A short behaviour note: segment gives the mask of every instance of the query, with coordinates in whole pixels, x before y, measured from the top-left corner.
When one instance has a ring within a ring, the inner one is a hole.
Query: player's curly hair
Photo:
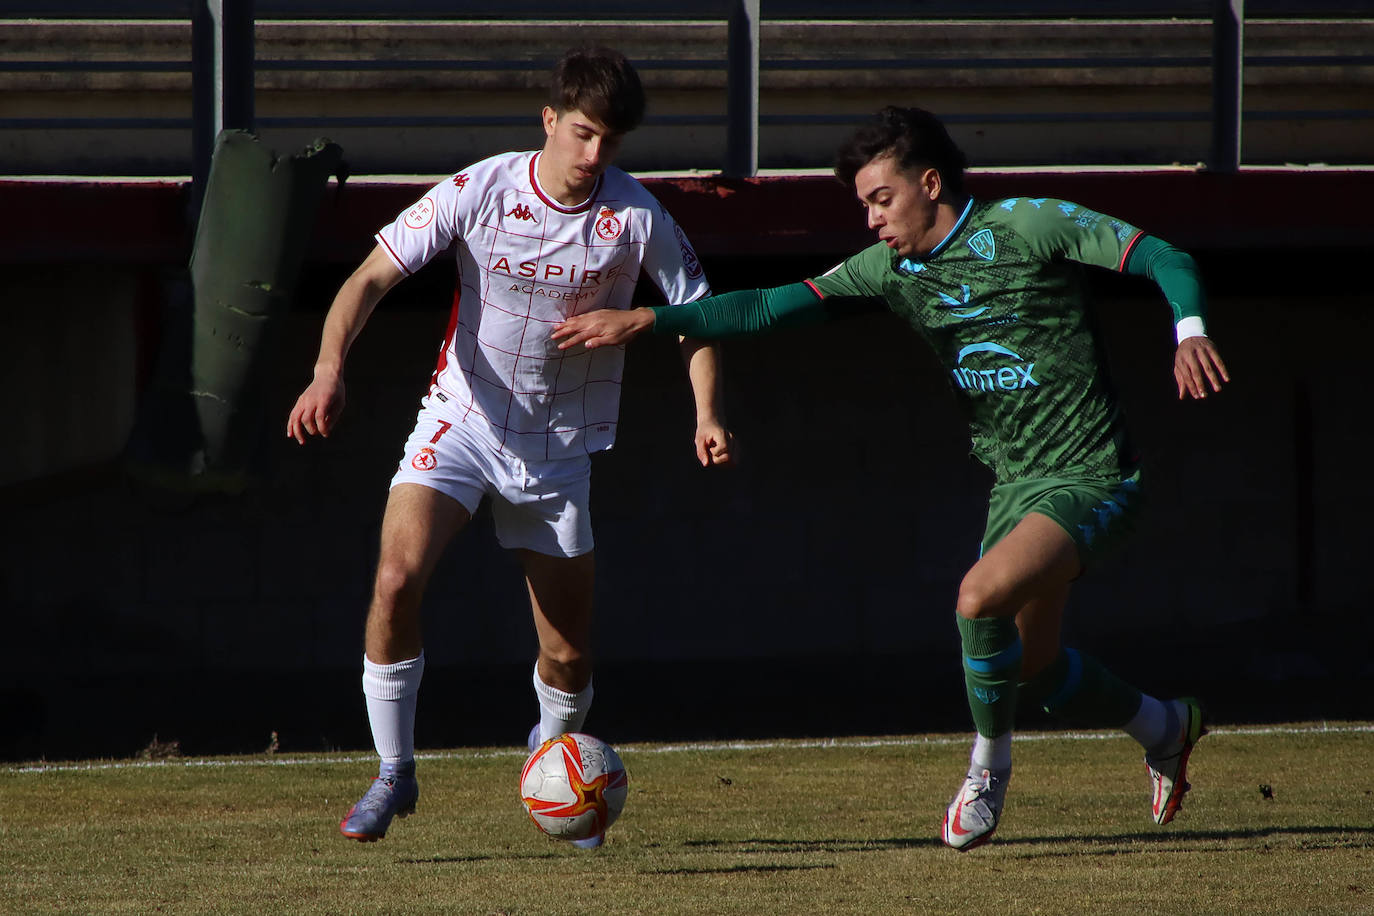
[[[636,70],[620,52],[604,47],[585,47],[569,50],[558,63],[553,72],[549,104],[559,115],[575,109],[594,118],[613,132],[624,133],[633,130],[642,121],[646,105],[645,94]]]
[[[862,126],[838,149],[834,169],[836,177],[853,191],[857,172],[870,162],[884,155],[892,155],[902,170],[932,167],[939,172],[944,186],[956,194],[963,194],[966,159],[964,154],[951,138],[943,123],[933,114],[923,109],[888,106],[880,110],[869,124]]]

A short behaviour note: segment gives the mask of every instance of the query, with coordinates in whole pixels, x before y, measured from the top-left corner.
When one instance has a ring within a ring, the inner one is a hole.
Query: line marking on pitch
[[[787,739],[659,744],[627,744],[615,746],[622,755],[663,754],[722,751],[747,751],[781,749],[848,749],[967,745],[970,739],[966,734],[917,737],[878,738]],[[292,766],[322,766],[376,762],[374,754],[354,754],[302,757],[197,758],[150,761],[138,760],[93,763],[42,763],[2,767],[0,773],[15,774],[116,771],[152,768],[222,768]],[[1211,728],[1208,737],[1261,737],[1270,735],[1355,734],[1374,733],[1374,723],[1324,724],[1307,726],[1244,726]],[[523,748],[482,749],[421,752],[416,754],[416,760],[471,760],[528,757],[528,751]],[[1120,732],[1032,732],[1014,735],[1014,742],[1128,740],[1128,736]]]

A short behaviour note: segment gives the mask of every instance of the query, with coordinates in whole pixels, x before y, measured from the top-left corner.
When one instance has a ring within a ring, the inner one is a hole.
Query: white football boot
[[[942,838],[945,845],[960,851],[967,851],[985,843],[991,838],[997,828],[1011,771],[1009,767],[1000,770],[978,769],[969,772],[962,786],[951,802],[946,812],[942,829]]]
[[[1163,825],[1171,821],[1182,805],[1183,797],[1191,788],[1186,778],[1186,768],[1191,751],[1201,736],[1207,733],[1200,704],[1193,697],[1173,701],[1183,708],[1179,710],[1182,726],[1179,737],[1159,754],[1146,753],[1145,760],[1151,781],[1152,797],[1152,817],[1156,824]]]

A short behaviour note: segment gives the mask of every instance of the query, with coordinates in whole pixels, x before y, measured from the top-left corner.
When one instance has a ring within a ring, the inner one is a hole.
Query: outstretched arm
[[[342,412],[345,402],[343,366],[349,349],[383,295],[401,279],[403,275],[379,244],[340,288],[326,317],[312,382],[301,394],[288,417],[286,435],[304,445],[307,436],[320,435],[326,438]]]
[[[1145,235],[1136,244],[1127,260],[1125,267],[1127,273],[1149,277],[1159,285],[1173,309],[1178,345],[1175,353],[1174,368],[1179,400],[1188,395],[1198,400],[1207,397],[1208,391],[1219,392],[1223,383],[1230,381],[1229,374],[1214,343],[1206,336],[1205,319],[1206,304],[1205,293],[1194,261],[1188,254],[1153,236]]]
[[[742,290],[709,297],[681,305],[634,309],[626,311],[599,310],[571,317],[555,327],[552,335],[562,350],[580,344],[589,348],[626,343],[638,334],[651,329],[656,333],[706,340],[717,340],[750,335],[767,329],[806,324],[823,320],[831,313],[828,304],[809,284],[798,283],[770,289]]]

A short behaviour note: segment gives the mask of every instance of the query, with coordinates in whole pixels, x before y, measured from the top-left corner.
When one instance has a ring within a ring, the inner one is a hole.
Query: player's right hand
[[[319,373],[299,397],[288,418],[285,435],[303,445],[307,436],[319,435],[327,438],[343,409],[345,402],[343,378]]]
[[[600,309],[569,317],[555,326],[551,334],[553,339],[559,341],[558,348],[562,350],[581,344],[590,349],[602,346],[619,345],[627,343],[639,333],[652,327],[655,319],[651,309],[641,307],[627,310],[611,309]]]

